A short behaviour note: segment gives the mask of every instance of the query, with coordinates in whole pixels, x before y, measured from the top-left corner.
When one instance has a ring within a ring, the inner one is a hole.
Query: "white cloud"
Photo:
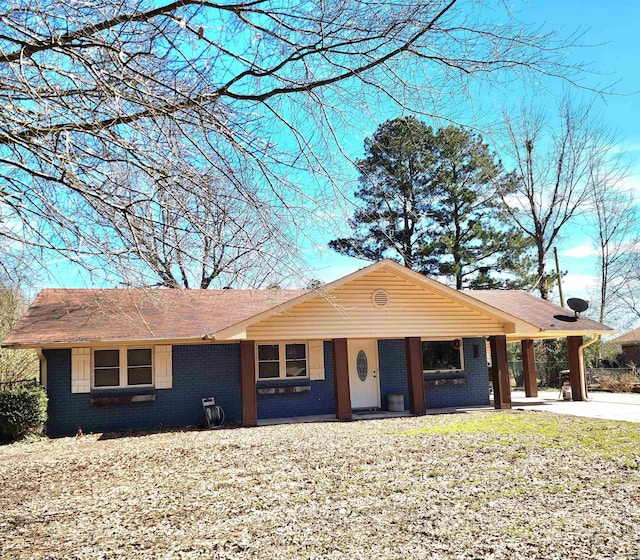
[[[585,243],[585,244],[567,249],[562,250],[561,253],[564,256],[571,258],[584,258],[596,256],[600,253],[589,243]]]
[[[596,275],[578,274],[570,274],[562,277],[562,287],[565,298],[574,297],[579,297],[584,299],[588,299],[596,292],[598,285],[598,279]]]
[[[624,192],[633,192],[637,201],[637,193],[640,193],[640,174],[636,172],[625,177],[619,180],[616,185],[617,190]]]

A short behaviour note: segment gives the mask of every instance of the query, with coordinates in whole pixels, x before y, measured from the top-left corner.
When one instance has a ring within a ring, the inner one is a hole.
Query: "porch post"
[[[240,377],[242,426],[257,426],[257,406],[256,383],[255,360],[255,345],[254,341],[246,340],[240,341],[240,369],[241,373]]]
[[[506,343],[506,336],[502,335],[490,336],[491,361],[492,365],[491,372],[492,376],[494,396],[494,405],[496,409],[511,409],[511,395]]]
[[[584,388],[584,373],[582,365],[583,361],[580,355],[581,352],[580,347],[583,343],[583,336],[569,336],[567,339],[567,345],[570,374],[569,373],[572,392],[572,400],[577,401],[582,401],[587,400]]]
[[[349,369],[347,342],[346,338],[332,339],[333,350],[334,382],[334,386],[336,413],[336,417],[341,420],[352,420],[352,415],[349,378]]]
[[[533,340],[528,339],[521,341],[522,358],[523,366],[523,376],[524,388],[526,397],[537,397],[538,393],[535,363],[534,345]]]
[[[421,339],[418,337],[405,337],[406,360],[407,374],[408,381],[410,412],[415,415],[426,415],[426,402],[423,373]]]

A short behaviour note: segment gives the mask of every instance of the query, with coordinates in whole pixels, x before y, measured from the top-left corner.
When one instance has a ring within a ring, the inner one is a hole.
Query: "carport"
[[[513,331],[504,335],[490,336],[489,340],[491,363],[491,376],[493,384],[495,409],[511,409],[511,392],[507,353],[507,343],[520,342],[522,351],[524,389],[526,397],[537,397],[538,393],[534,351],[534,341],[539,340],[566,338],[567,342],[570,382],[574,401],[587,401],[587,391],[583,349],[595,342],[603,335],[609,335],[615,332],[612,328],[552,303],[538,298],[524,291],[475,290],[465,293],[501,311],[519,317],[513,324]],[[585,337],[592,338],[585,342]]]

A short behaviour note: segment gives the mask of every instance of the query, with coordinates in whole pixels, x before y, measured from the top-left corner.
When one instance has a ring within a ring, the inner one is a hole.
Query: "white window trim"
[[[446,369],[423,369],[423,373],[427,373],[431,374],[436,373],[457,373],[465,371],[464,352],[464,343],[463,339],[452,339],[455,340],[460,340],[460,346],[458,350],[460,355],[460,362],[461,366],[460,368]],[[440,342],[452,342],[452,340],[443,340],[421,339],[421,352],[422,350],[422,343],[425,342],[429,343]]]
[[[288,340],[290,341],[265,341],[257,342],[255,348],[255,356],[256,362],[255,369],[256,381],[263,381],[300,380],[306,380],[310,379],[310,365],[309,346],[308,342],[294,341]],[[265,345],[278,345],[279,349],[279,377],[259,378],[259,354],[258,347]],[[306,375],[297,377],[286,377],[286,344],[303,344],[305,348]]]
[[[154,387],[155,383],[155,353],[153,347],[145,346],[125,346],[123,347],[97,347],[91,349],[91,389],[100,390],[111,390],[127,388],[145,388]],[[119,385],[99,386],[95,386],[95,352],[105,350],[119,350]],[[152,379],[150,384],[137,384],[131,385],[127,384],[128,375],[127,351],[132,349],[147,350],[151,350],[151,367]]]

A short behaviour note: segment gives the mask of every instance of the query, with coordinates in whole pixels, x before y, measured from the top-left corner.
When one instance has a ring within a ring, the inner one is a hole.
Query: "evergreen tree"
[[[358,162],[361,187],[354,195],[365,204],[356,212],[350,223],[354,230],[354,236],[331,241],[330,246],[341,253],[373,260],[389,256],[424,274],[446,276],[457,289],[468,288],[526,287],[532,280],[530,248],[531,244],[524,235],[509,225],[497,188],[506,191],[514,181],[480,137],[460,128],[450,126],[434,132],[432,128],[412,117],[403,117],[381,124],[372,138],[365,141],[366,158]]]
[[[353,237],[337,239],[330,242],[330,246],[339,253],[375,261],[388,257],[401,262],[409,268],[419,269],[418,253],[427,240],[424,204],[433,188],[431,183],[435,174],[435,138],[432,128],[412,117],[404,117],[388,121],[379,126],[373,137],[365,139],[365,152],[367,157],[357,162],[360,178],[360,188],[354,195],[365,204],[356,211],[349,225],[354,229]]]

